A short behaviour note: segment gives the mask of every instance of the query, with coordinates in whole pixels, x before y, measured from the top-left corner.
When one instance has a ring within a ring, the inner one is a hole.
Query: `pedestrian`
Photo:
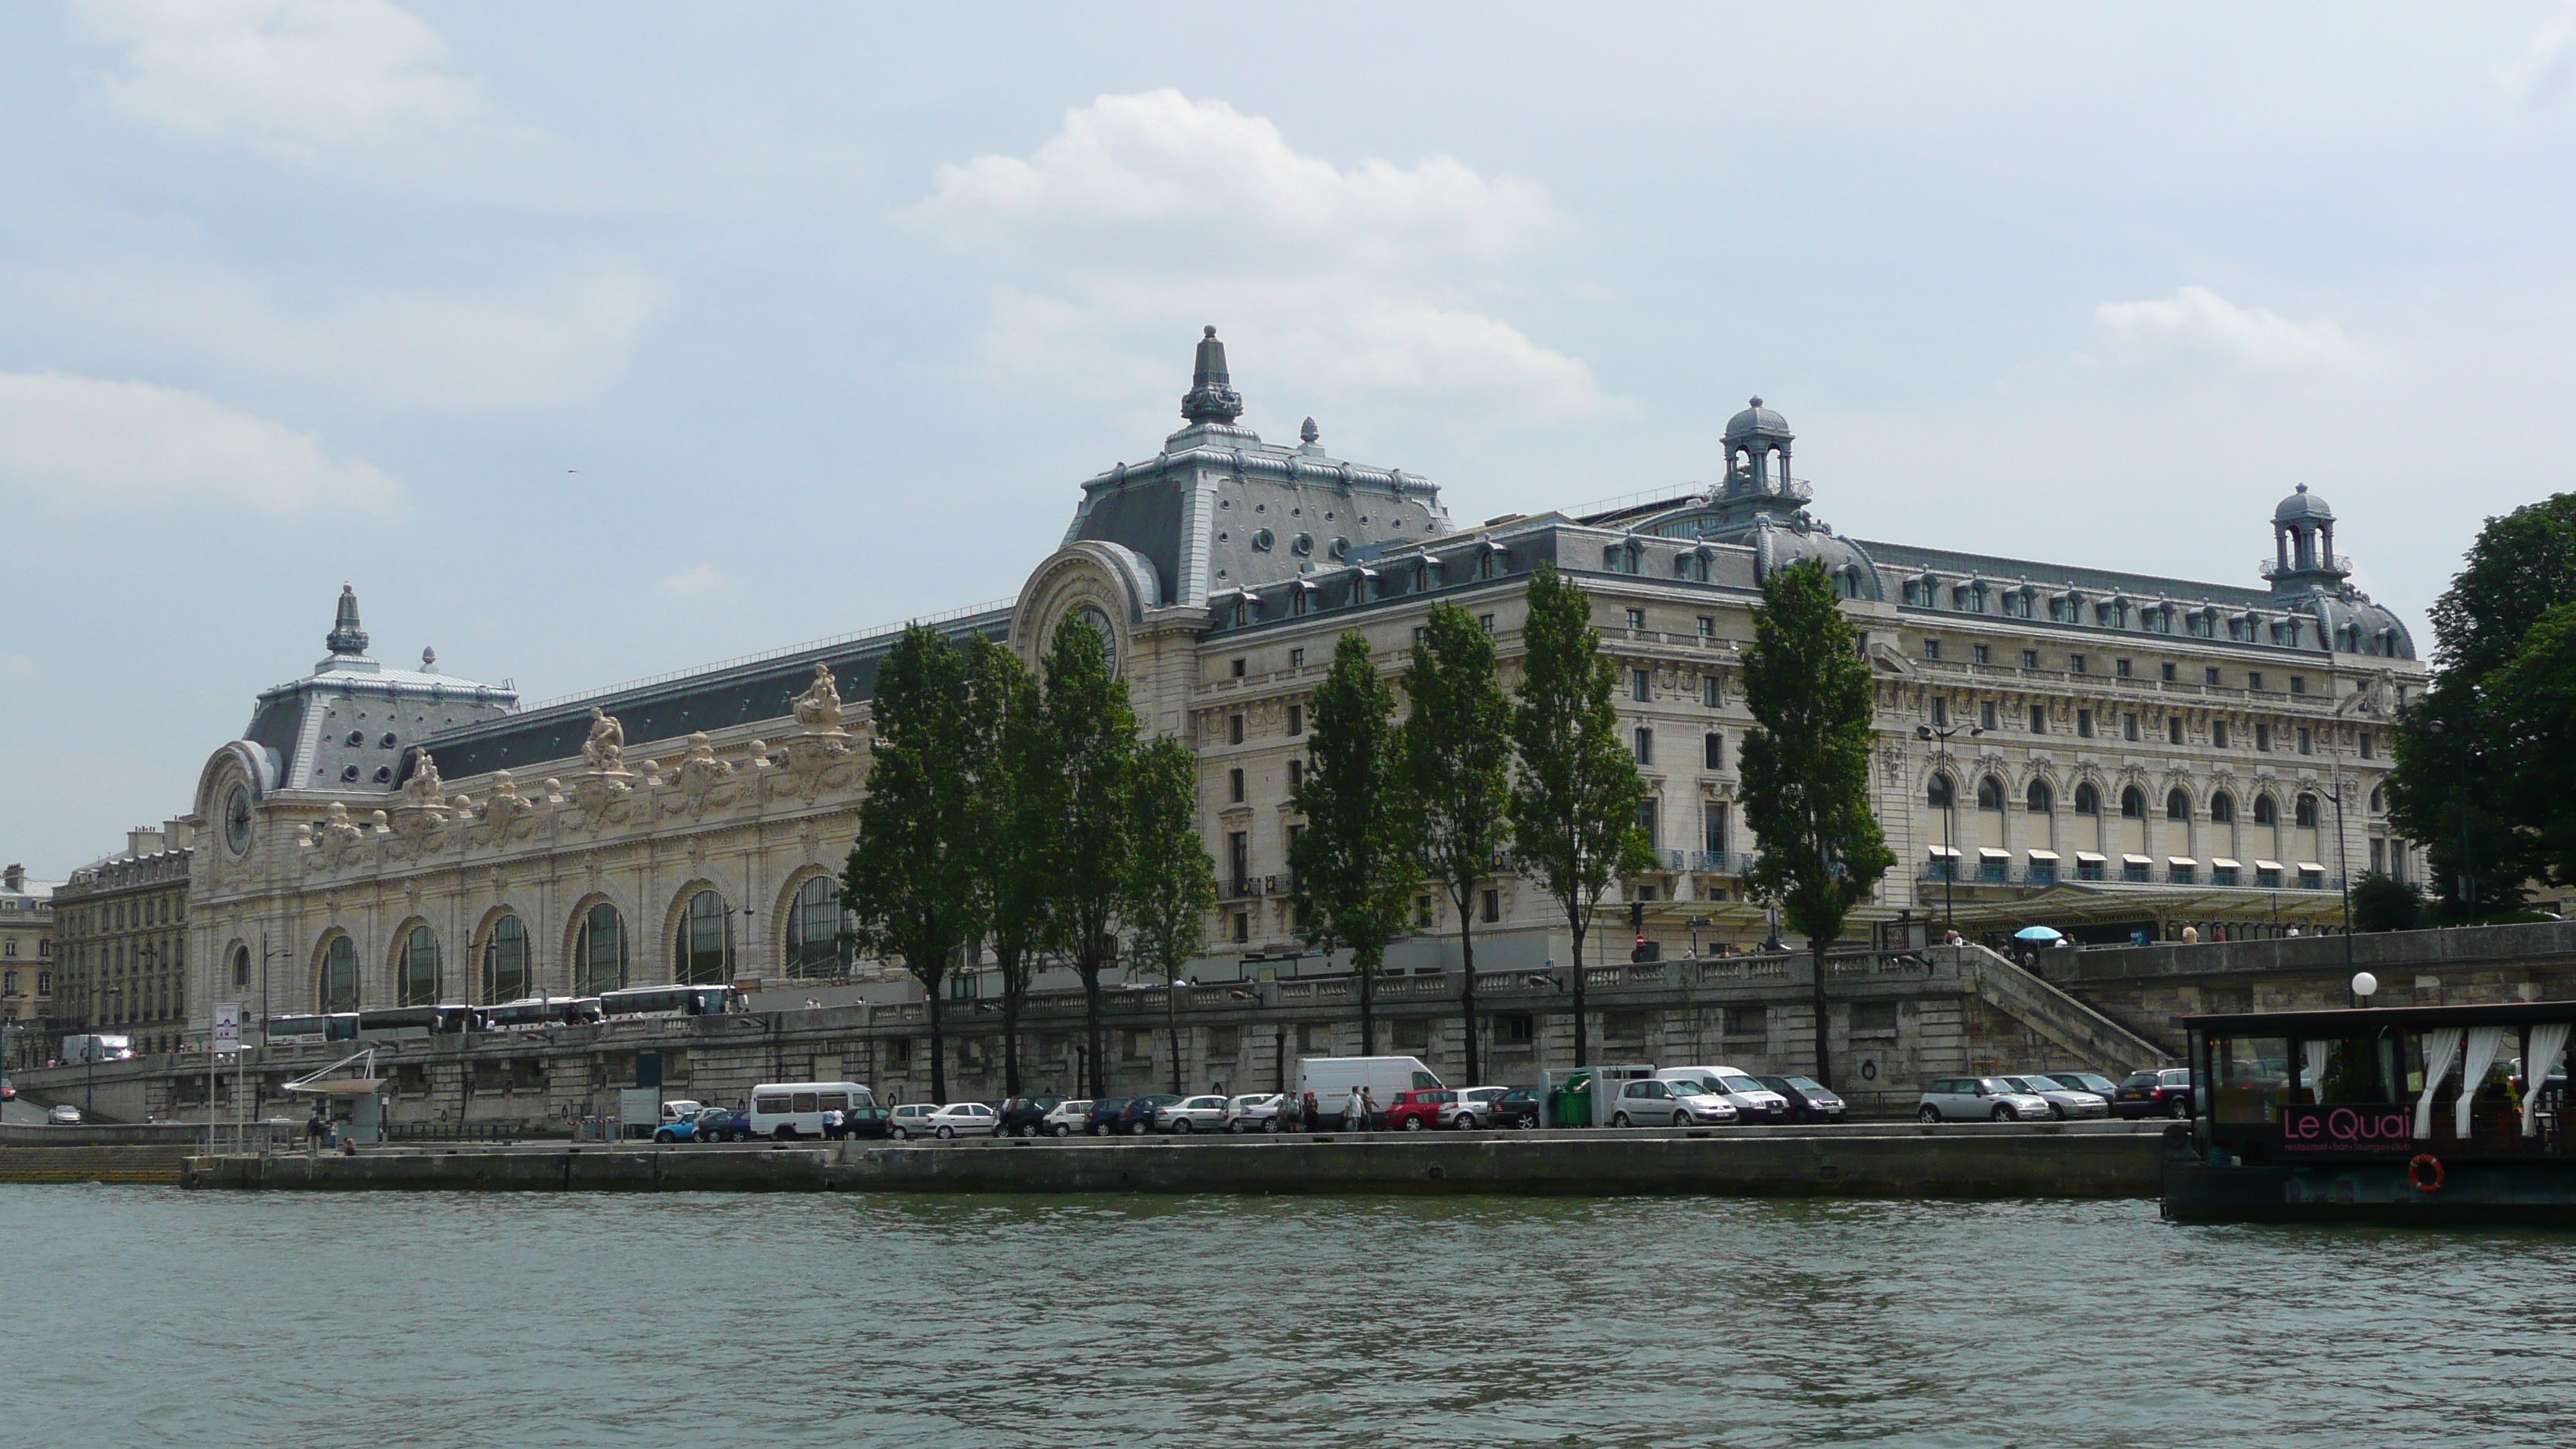
[[[1350,1090],[1344,1109],[1344,1131],[1365,1131],[1367,1125],[1363,1106],[1362,1089],[1355,1084]]]
[[[1309,1133],[1318,1132],[1320,1125],[1320,1109],[1318,1099],[1311,1090],[1303,1094],[1301,1111],[1303,1130]]]
[[[1374,1130],[1376,1117],[1379,1111],[1378,1105],[1375,1101],[1372,1090],[1364,1086],[1361,1090],[1362,1105],[1361,1110],[1363,1130]]]
[[[822,1115],[823,1134],[827,1140],[840,1140],[845,1134],[845,1117],[839,1109],[827,1109]]]
[[[308,1121],[305,1128],[308,1152],[308,1161],[317,1160],[326,1129],[322,1113],[317,1109]]]

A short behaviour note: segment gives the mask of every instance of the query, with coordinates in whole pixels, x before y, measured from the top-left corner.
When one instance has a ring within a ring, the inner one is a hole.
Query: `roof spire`
[[[352,586],[345,582],[337,606],[334,626],[326,638],[327,649],[334,655],[364,655],[370,639],[361,626],[357,599]]]
[[[1214,325],[1205,326],[1202,340],[1197,344],[1193,385],[1182,401],[1182,415],[1191,424],[1211,422],[1232,424],[1242,415],[1243,399],[1230,385],[1224,344],[1217,339]]]

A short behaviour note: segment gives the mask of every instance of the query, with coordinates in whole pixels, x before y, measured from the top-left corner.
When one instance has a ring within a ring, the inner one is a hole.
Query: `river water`
[[[0,1378],[0,1417],[17,1445],[678,1445],[1131,1446],[1827,1445],[2032,1446],[2558,1444],[2576,1440],[2576,1235],[2170,1226],[2141,1202],[1899,1203],[1638,1200],[194,1194],[126,1186],[0,1186],[10,1366]]]

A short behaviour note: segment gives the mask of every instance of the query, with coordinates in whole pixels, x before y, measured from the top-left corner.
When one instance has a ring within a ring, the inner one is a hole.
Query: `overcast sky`
[[[376,656],[553,695],[1010,595],[1061,534],[1084,476],[1149,454],[1174,425],[1198,326],[1219,326],[1253,427],[1283,441],[1312,413],[1334,453],[1432,476],[1461,523],[1713,478],[1723,421],[1757,391],[1790,419],[1821,518],[1855,535],[2254,585],[2273,503],[2300,481],[2332,500],[2364,586],[2417,626],[2483,517],[2565,488],[2576,361],[2576,13],[2566,5],[2261,7],[915,7],[84,0],[0,7],[0,499],[12,523],[0,665],[0,854],[50,878],[120,845],[123,828],[185,812],[203,760],[245,725],[255,692],[310,669],[343,580],[357,585]]]

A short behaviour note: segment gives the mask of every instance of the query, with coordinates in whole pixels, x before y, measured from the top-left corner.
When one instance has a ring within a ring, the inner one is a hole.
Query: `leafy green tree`
[[[1649,794],[1629,745],[1621,739],[1613,700],[1619,667],[1600,652],[1587,594],[1542,563],[1530,583],[1522,676],[1515,695],[1511,734],[1520,767],[1510,801],[1513,857],[1523,872],[1538,879],[1562,911],[1571,934],[1575,1064],[1589,1064],[1584,944],[1602,896],[1614,878],[1653,869],[1653,853],[1639,818]]]
[[[1818,1081],[1830,1088],[1826,952],[1839,937],[1851,908],[1865,900],[1894,861],[1870,805],[1868,776],[1873,739],[1871,681],[1824,565],[1809,559],[1769,574],[1755,616],[1756,640],[1742,661],[1747,705],[1758,724],[1741,747],[1741,794],[1747,823],[1762,848],[1748,883],[1765,898],[1779,902],[1785,919],[1808,938],[1813,970],[1814,1050]]]
[[[2562,604],[2541,615],[2529,628],[2513,658],[2489,676],[2484,691],[2498,758],[2508,766],[2517,837],[2534,863],[2532,875],[2554,885],[2576,885],[2576,604]]]
[[[2360,932],[2411,931],[2421,924],[2423,901],[2421,888],[2411,882],[2399,881],[2383,873],[2373,872],[2362,877],[2352,886],[2351,895],[2354,929]]]
[[[2432,609],[2437,676],[2430,690],[2400,717],[2394,743],[2395,771],[2390,788],[2391,821],[2426,848],[2446,918],[2460,920],[2514,912],[2524,900],[2523,883],[2551,870],[2542,841],[2547,829],[2529,816],[2550,802],[2519,793],[2523,765],[2514,728],[2488,699],[2490,684],[2522,651],[2525,637],[2550,610],[2576,601],[2576,494],[2561,494],[2487,521],[2453,582]]]
[[[1183,966],[1203,948],[1207,917],[1217,897],[1214,865],[1205,848],[1198,820],[1199,763],[1194,752],[1179,739],[1163,738],[1144,746],[1136,761],[1131,796],[1131,857],[1126,916],[1136,957],[1165,979],[1172,1092],[1184,1092],[1176,1007]]]
[[[1058,869],[1057,799],[1060,785],[1035,678],[1012,651],[985,635],[975,634],[966,647],[969,733],[966,744],[979,845],[975,858],[980,898],[978,913],[994,951],[1001,981],[1006,1096],[1022,1094],[1019,1028],[1028,988],[1042,953]]]
[[[1388,945],[1403,932],[1405,900],[1415,879],[1415,849],[1398,771],[1394,692],[1374,666],[1365,637],[1350,631],[1338,640],[1332,665],[1311,701],[1310,767],[1291,798],[1307,822],[1291,843],[1290,860],[1307,942],[1329,952],[1336,947],[1350,950],[1359,983],[1364,1055],[1374,1055],[1373,984]]]
[[[1077,614],[1058,626],[1045,663],[1042,693],[1046,746],[1054,759],[1057,781],[1051,802],[1057,839],[1055,886],[1048,921],[1048,942],[1070,959],[1084,987],[1089,1095],[1105,1096],[1100,974],[1116,949],[1115,930],[1129,899],[1132,826],[1130,792],[1139,731],[1124,683],[1115,677],[1100,630]]]
[[[927,992],[932,1041],[932,1098],[947,1101],[941,983],[959,950],[975,938],[980,926],[976,852],[980,847],[969,753],[959,745],[973,733],[965,659],[954,643],[917,625],[899,638],[879,668],[872,711],[875,739],[865,795],[859,805],[856,837],[842,876],[842,902],[855,921],[854,937],[873,955],[898,958]]]
[[[1465,1078],[1480,1081],[1473,934],[1477,892],[1510,842],[1511,706],[1498,681],[1492,635],[1461,607],[1436,605],[1414,645],[1411,666],[1403,682],[1412,707],[1400,731],[1401,775],[1413,809],[1418,857],[1424,875],[1443,884],[1458,915],[1463,973],[1461,1005],[1465,1024]]]

